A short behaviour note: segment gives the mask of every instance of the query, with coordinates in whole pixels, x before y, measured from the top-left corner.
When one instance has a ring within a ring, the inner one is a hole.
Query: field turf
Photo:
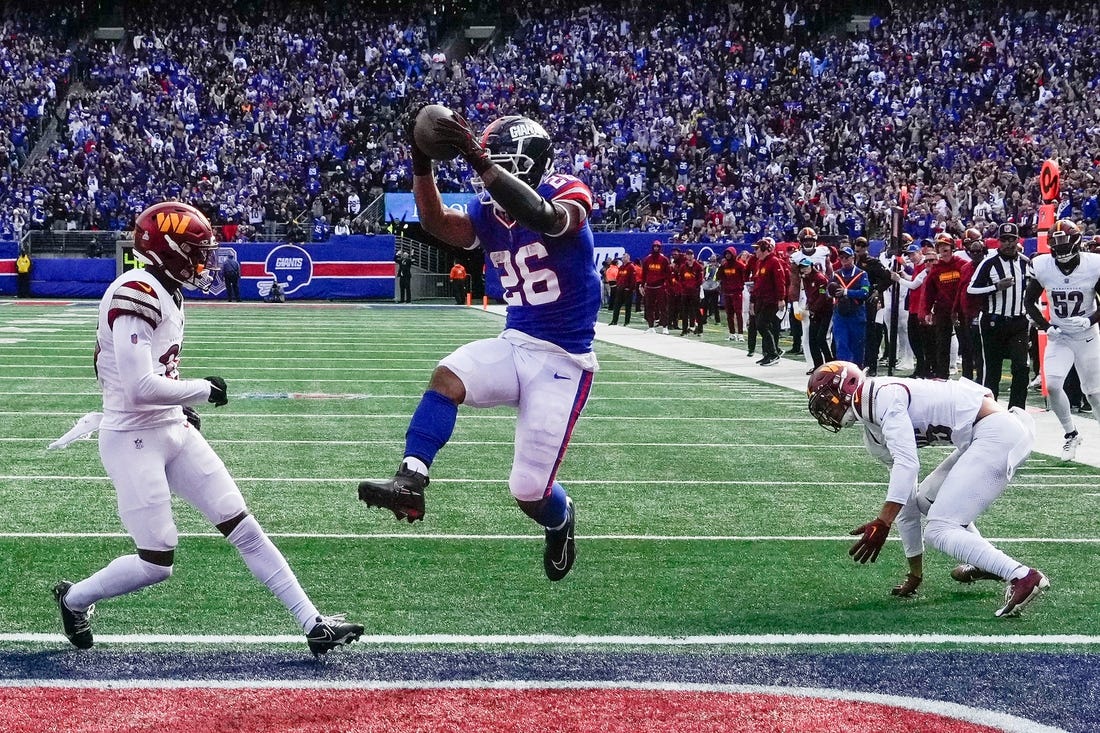
[[[1084,656],[1091,670],[1100,635],[1097,513],[1100,488],[1098,470],[1035,455],[979,524],[983,533],[1020,560],[1045,570],[1053,587],[1018,619],[994,619],[1003,589],[997,582],[960,586],[948,577],[953,560],[929,549],[924,583],[916,599],[898,600],[888,590],[906,574],[899,542],[891,541],[876,564],[858,567],[848,558],[849,530],[875,516],[884,494],[885,470],[865,453],[855,433],[827,434],[806,414],[804,396],[790,390],[602,343],[596,346],[602,368],[559,475],[577,503],[579,560],[567,580],[553,585],[542,576],[540,531],[516,509],[505,485],[512,457],[513,411],[461,409],[455,434],[434,464],[425,521],[411,526],[356,501],[355,485],[361,478],[389,476],[402,455],[404,431],[436,361],[462,343],[499,334],[503,319],[475,308],[357,304],[277,307],[190,304],[181,368],[184,377],[223,376],[230,386],[228,407],[200,406],[203,432],[235,476],[251,509],[285,554],[318,607],[363,622],[378,648],[393,650],[448,642],[448,648],[478,650],[536,643],[625,651],[680,643],[724,653],[757,649],[835,654],[943,649],[966,657],[1042,650]],[[59,578],[80,579],[129,550],[93,439],[57,452],[45,446],[101,402],[91,366],[96,311],[92,303],[22,304],[0,303],[0,569],[0,651],[65,645],[49,589]],[[189,506],[177,505],[181,538],[174,577],[150,590],[101,603],[94,621],[97,636],[168,636],[189,635],[201,651],[206,636],[272,637],[271,649],[300,632],[287,612],[252,578],[232,549]],[[924,450],[926,469],[944,456],[943,449]]]

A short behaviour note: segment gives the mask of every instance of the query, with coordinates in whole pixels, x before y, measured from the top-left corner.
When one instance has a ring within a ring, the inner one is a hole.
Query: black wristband
[[[417,176],[432,175],[432,160],[418,148],[414,143],[412,146],[412,166],[413,174]]]

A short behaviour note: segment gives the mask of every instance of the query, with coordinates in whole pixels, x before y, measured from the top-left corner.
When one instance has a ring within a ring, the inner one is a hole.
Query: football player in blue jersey
[[[482,249],[486,264],[498,271],[507,307],[505,328],[499,337],[466,344],[440,361],[406,431],[405,456],[394,478],[382,482],[362,481],[357,492],[366,504],[391,510],[399,520],[418,521],[425,515],[424,495],[431,463],[453,432],[459,404],[482,408],[508,405],[517,408],[514,458],[508,485],[521,510],[545,529],[544,570],[550,581],[562,580],[575,562],[575,507],[556,477],[572,432],[587,400],[598,364],[592,349],[601,289],[588,219],[592,206],[592,192],[580,179],[551,171],[552,141],[542,126],[525,117],[508,116],[495,120],[478,137],[460,114],[438,117],[431,131],[439,148],[450,146],[472,166],[477,199],[468,214],[443,206],[429,157],[412,140],[414,170],[413,189],[422,227],[438,239],[460,250]]]

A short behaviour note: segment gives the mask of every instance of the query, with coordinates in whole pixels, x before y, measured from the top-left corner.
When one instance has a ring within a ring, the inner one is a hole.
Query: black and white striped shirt
[[[1029,259],[1022,255],[1010,260],[1002,257],[997,253],[980,261],[966,292],[972,295],[987,295],[986,313],[999,317],[1022,317],[1026,313],[1024,305],[1027,275],[1029,271]],[[996,282],[1007,277],[1014,277],[1015,281],[1013,285],[1003,290],[997,291]]]

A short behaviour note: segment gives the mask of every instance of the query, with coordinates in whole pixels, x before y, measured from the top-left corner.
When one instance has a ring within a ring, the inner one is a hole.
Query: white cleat
[[[1064,444],[1061,453],[1061,459],[1064,461],[1073,461],[1075,457],[1077,448],[1082,443],[1082,437],[1077,430],[1072,433],[1066,434]]]

